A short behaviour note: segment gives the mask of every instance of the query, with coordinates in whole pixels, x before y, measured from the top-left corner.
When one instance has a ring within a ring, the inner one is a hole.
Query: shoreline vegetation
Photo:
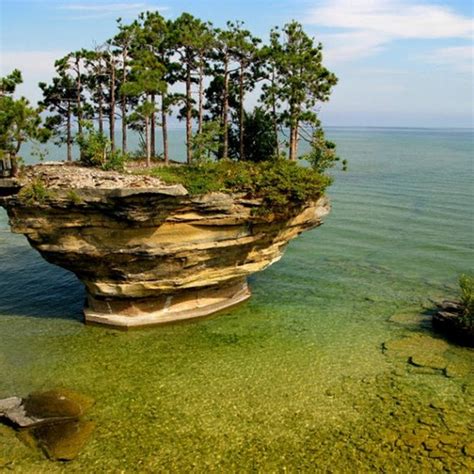
[[[432,319],[434,328],[448,335],[456,342],[469,347],[474,347],[474,276],[462,274],[459,279],[460,297],[458,301],[444,301],[438,304],[438,309]]]
[[[167,20],[157,12],[144,12],[128,25],[118,18],[116,35],[90,50],[83,49],[69,53],[55,62],[55,75],[50,83],[39,83],[44,97],[35,109],[25,98],[14,99],[15,87],[22,82],[21,72],[16,70],[0,80],[0,147],[2,160],[10,161],[13,175],[18,175],[18,156],[22,143],[28,140],[44,143],[50,140],[66,146],[68,163],[73,161],[72,145],[78,145],[81,165],[122,171],[134,160],[144,160],[148,169],[154,162],[164,166],[151,172],[165,181],[186,184],[191,193],[242,188],[257,193],[274,181],[270,201],[286,206],[315,196],[315,186],[320,194],[330,181],[323,173],[339,161],[334,144],[326,138],[318,116],[320,104],[327,101],[338,78],[323,65],[322,45],[307,35],[297,21],[271,29],[266,45],[245,28],[242,22],[228,22],[222,30],[185,12],[174,20]],[[168,124],[172,115],[186,123],[186,162],[189,168],[170,166],[173,160],[169,153]],[[131,130],[139,134],[141,147],[133,152],[129,151],[128,135]],[[260,93],[259,100],[251,110],[246,109],[249,96]],[[298,151],[300,140],[310,144],[308,152],[301,155]],[[293,165],[300,158],[311,166],[303,170]],[[121,129],[121,144],[116,143],[115,130],[118,121]],[[163,149],[157,150],[156,135],[161,130]]]

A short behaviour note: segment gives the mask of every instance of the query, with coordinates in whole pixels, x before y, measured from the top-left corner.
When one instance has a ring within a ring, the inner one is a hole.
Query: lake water
[[[384,129],[333,129],[328,133],[337,144],[341,156],[349,160],[349,173],[335,172],[336,181],[329,191],[333,209],[323,226],[292,241],[282,261],[250,279],[253,296],[248,302],[217,317],[131,332],[82,325],[83,288],[74,275],[44,262],[21,235],[10,234],[5,211],[0,211],[0,398],[54,388],[70,388],[93,397],[97,402],[87,415],[97,424],[94,435],[77,459],[67,465],[49,461],[39,452],[24,445],[10,428],[0,425],[0,468],[32,473],[71,472],[280,472],[287,471],[328,472],[471,472],[474,468],[474,350],[457,346],[432,332],[427,314],[435,300],[457,296],[457,276],[473,270],[473,134],[466,130]],[[174,149],[182,153],[181,133],[173,132]]]

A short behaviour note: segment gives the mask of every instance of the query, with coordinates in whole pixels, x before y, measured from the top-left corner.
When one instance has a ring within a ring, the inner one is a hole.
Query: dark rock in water
[[[435,329],[445,334],[456,342],[463,345],[474,347],[474,326],[467,326],[463,320],[463,308],[461,304],[451,301],[444,301],[438,305],[438,311],[433,315],[432,324]]]
[[[17,427],[22,429],[19,434],[20,438],[29,446],[37,447],[44,451],[49,458],[55,460],[71,460],[76,457],[89,438],[95,426],[93,422],[79,420],[94,403],[92,399],[76,392],[65,389],[31,393],[25,400],[18,397],[12,397],[0,400],[0,418],[4,418]]]
[[[68,421],[36,427],[30,431],[33,437],[37,446],[45,452],[48,457],[53,460],[69,461],[76,458],[90,437],[95,427],[95,423],[88,421]]]
[[[70,390],[53,390],[45,392],[35,392],[28,396],[24,401],[25,408],[28,415],[35,417],[48,418],[77,418],[81,416],[93,405],[93,401],[89,398]]]
[[[83,415],[93,404],[92,400],[85,396],[69,390],[52,390],[45,392],[36,392],[23,399],[16,397],[11,397],[0,401],[0,415],[9,420],[18,427],[25,428],[47,423],[76,419]]]
[[[454,313],[460,314],[463,310],[463,308],[461,304],[457,302],[453,301],[445,300],[437,305],[439,309],[446,311],[450,311]]]

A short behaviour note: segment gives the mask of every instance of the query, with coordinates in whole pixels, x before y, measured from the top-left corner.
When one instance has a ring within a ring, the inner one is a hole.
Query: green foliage
[[[51,85],[40,81],[39,86],[42,91],[43,99],[40,103],[41,107],[51,113],[45,120],[45,126],[50,132],[51,136],[55,138],[55,143],[59,145],[64,143],[67,145],[68,153],[67,159],[72,161],[72,144],[73,140],[72,133],[72,122],[74,112],[77,112],[77,96],[75,90],[75,82],[70,76],[66,74],[61,65],[61,60],[56,63],[56,69],[58,76],[53,78]]]
[[[84,201],[83,200],[77,192],[73,189],[72,189],[68,191],[67,197],[70,201],[76,205],[80,204]]]
[[[214,76],[205,91],[205,95],[206,101],[204,107],[207,113],[207,118],[216,121],[222,119],[223,110],[224,82],[224,78],[221,71],[218,69],[214,71]],[[233,81],[228,83],[227,97],[229,108],[232,109],[237,110],[239,106],[238,97],[238,91],[235,83]]]
[[[330,179],[309,168],[304,168],[286,160],[264,161],[259,163],[243,162],[236,162],[228,160],[221,160],[217,162],[208,162],[200,165],[184,166],[185,165],[155,168],[150,172],[169,184],[179,183],[184,185],[192,195],[218,191],[227,192],[239,192],[244,193],[250,198],[262,198],[264,205],[263,211],[286,215],[309,201],[319,198],[330,183]]]
[[[331,182],[330,178],[320,174],[311,169],[298,166],[296,163],[281,159],[274,162],[265,161],[258,166],[259,172],[259,177],[257,191],[257,195],[263,197],[267,208],[273,211],[283,213],[287,210],[300,207],[304,203],[314,200],[320,197],[325,189]]]
[[[10,156],[12,160],[13,174],[17,172],[18,162],[17,155],[19,152],[22,144],[27,140],[47,141],[49,136],[48,132],[41,126],[40,110],[35,108],[31,107],[27,99],[23,97],[15,100],[12,95],[15,91],[16,86],[22,82],[21,71],[15,70],[9,75],[0,79],[0,155],[5,156]]]
[[[326,139],[323,129],[318,125],[313,132],[310,144],[311,147],[309,152],[301,156],[300,158],[308,162],[316,172],[323,173],[327,170],[335,166],[336,162],[340,161],[340,159],[336,154],[336,145],[332,142]],[[347,160],[342,160],[342,167],[343,171],[347,171]]]
[[[293,20],[281,29],[276,28],[271,31],[270,38],[270,45],[264,48],[262,52],[266,65],[268,82],[262,87],[263,93],[261,99],[272,114],[274,122],[280,126],[286,127],[290,130],[289,159],[296,160],[297,156],[298,141],[301,135],[301,129],[303,125],[317,127],[319,122],[315,108],[320,102],[328,101],[333,86],[337,84],[337,77],[322,65],[322,43],[317,43],[303,31],[302,25]]]
[[[84,132],[76,136],[76,141],[80,149],[80,163],[86,166],[96,166],[100,167],[106,163],[110,147],[110,141],[104,134],[94,129],[90,123],[84,124]]]
[[[464,310],[462,319],[464,324],[470,327],[474,327],[474,278],[472,275],[468,275],[462,274],[459,279],[459,283],[461,294],[461,303]]]
[[[36,203],[41,204],[45,202],[45,201],[54,197],[54,193],[49,189],[45,185],[39,178],[37,178],[27,185],[22,188],[18,195],[20,200],[30,205]]]
[[[276,155],[276,136],[271,115],[267,113],[260,107],[256,107],[252,112],[245,112],[244,117],[244,154],[245,160],[256,162],[275,159]],[[230,153],[231,158],[239,156],[239,141],[238,130],[232,129],[229,139],[230,149]]]
[[[83,132],[77,135],[76,140],[80,149],[80,162],[85,166],[93,166],[100,167],[105,170],[123,170],[127,156],[119,150],[112,151],[110,140],[101,132],[94,129],[90,122],[83,123]]]
[[[123,171],[126,163],[130,156],[126,153],[123,153],[122,150],[117,149],[109,152],[107,156],[107,161],[102,165],[102,169],[107,170]]]
[[[209,121],[204,123],[201,133],[194,133],[191,144],[193,152],[193,160],[196,165],[198,165],[210,160],[212,155],[216,157],[220,146],[220,141],[222,133],[222,127],[218,121]]]
[[[238,21],[227,22],[225,28],[216,28],[186,12],[173,19],[166,19],[158,12],[143,12],[128,25],[118,18],[118,30],[113,37],[91,51],[82,49],[65,55],[55,63],[56,75],[49,84],[39,83],[43,93],[42,107],[50,112],[45,124],[59,143],[67,143],[67,159],[72,161],[72,146],[76,124],[81,136],[83,120],[95,120],[101,133],[107,123],[111,149],[115,150],[115,121],[120,116],[122,132],[122,150],[127,151],[127,133],[130,128],[141,134],[148,167],[152,156],[158,156],[155,137],[158,126],[163,130],[163,159],[168,164],[168,116],[177,112],[178,119],[186,119],[186,150],[188,164],[195,158],[198,162],[213,157],[256,161],[281,157],[279,135],[289,129],[289,159],[295,161],[298,155],[298,143],[302,139],[313,142],[312,154],[306,156],[316,170],[322,171],[330,167],[338,160],[332,143],[319,136],[318,106],[327,100],[338,78],[323,65],[322,45],[306,34],[301,24],[295,21],[271,29],[269,42],[265,45]],[[99,156],[104,147],[103,136],[92,137],[89,130],[88,145],[83,144],[83,160],[101,166],[107,161]],[[260,82],[262,92],[259,105],[251,114],[245,110],[245,98]],[[22,79],[18,70],[0,82],[0,95],[13,89]],[[315,136],[311,141],[311,130],[315,130]]]
[[[122,128],[122,150],[127,151],[127,130],[132,129],[138,132],[148,168],[152,157],[163,156],[165,164],[169,164],[168,116],[177,111],[178,118],[186,120],[186,160],[205,173],[214,173],[201,167],[213,158],[244,160],[248,162],[277,161],[283,156],[279,136],[289,130],[288,157],[292,162],[298,158],[298,143],[303,139],[311,144],[311,150],[304,157],[316,173],[323,173],[339,161],[334,144],[325,138],[318,116],[319,104],[328,100],[337,79],[323,64],[322,45],[306,34],[301,24],[295,21],[271,29],[269,41],[265,46],[240,21],[228,22],[224,28],[218,28],[185,12],[173,20],[167,20],[158,12],[144,12],[128,25],[118,19],[118,33],[92,51],[80,50],[68,54],[54,63],[57,74],[49,85],[40,83],[44,98],[41,105],[51,113],[46,120],[46,126],[59,141],[67,144],[68,160],[72,160],[73,131],[77,125],[82,164],[109,169],[123,169],[126,155],[115,151],[115,119],[120,116]],[[259,105],[250,113],[245,110],[245,96],[261,82],[262,92]],[[21,79],[20,71],[16,71],[0,82],[0,92],[12,90]],[[158,126],[163,130],[163,149],[157,152],[156,133]],[[197,182],[196,189],[206,188],[207,176],[201,177],[192,171]],[[98,131],[83,125],[85,119],[97,121]],[[108,123],[108,138],[103,134],[104,122]],[[296,173],[292,168],[287,168],[284,173]],[[279,200],[273,195],[272,202]],[[275,168],[269,170],[271,177]]]
[[[4,77],[0,78],[0,96],[14,93],[17,85],[21,84],[23,81],[22,75],[20,70],[14,69],[10,74]]]

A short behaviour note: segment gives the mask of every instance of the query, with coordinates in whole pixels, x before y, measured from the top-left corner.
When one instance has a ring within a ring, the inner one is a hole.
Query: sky
[[[158,10],[166,18],[175,18],[185,11],[223,28],[227,20],[242,20],[254,34],[266,40],[271,27],[295,20],[303,24],[305,31],[323,44],[325,66],[340,78],[329,103],[321,105],[321,115],[324,124],[332,126],[433,127],[473,127],[474,91],[473,45],[474,27],[473,2],[469,0],[228,0],[109,0],[0,0],[0,76],[18,67],[23,73],[24,83],[18,91],[35,103],[41,96],[37,83],[50,80],[54,73],[54,61],[69,52],[102,43],[116,32],[116,19],[133,20],[141,11]]]

